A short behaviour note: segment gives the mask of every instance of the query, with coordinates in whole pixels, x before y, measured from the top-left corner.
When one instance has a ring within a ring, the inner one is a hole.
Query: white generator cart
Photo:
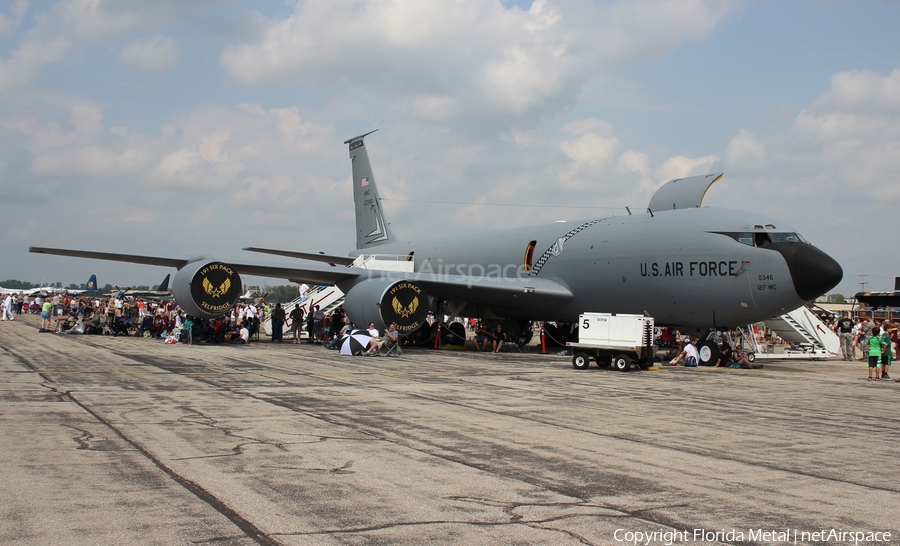
[[[585,313],[579,316],[579,341],[565,344],[573,350],[573,368],[581,370],[588,368],[592,357],[601,368],[610,366],[621,371],[629,371],[634,363],[645,370],[654,364],[654,318],[641,315],[600,313]]]

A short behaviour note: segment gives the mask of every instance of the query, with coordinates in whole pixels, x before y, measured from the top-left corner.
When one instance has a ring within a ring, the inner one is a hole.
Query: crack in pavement
[[[266,445],[274,447],[279,450],[284,452],[288,451],[284,443],[276,442],[272,442],[249,436],[242,435],[234,432],[232,428],[223,426],[219,426],[219,421],[214,418],[207,415],[199,410],[186,405],[177,406],[177,409],[192,413],[198,418],[192,420],[191,417],[180,417],[177,422],[198,424],[198,425],[222,432],[226,436],[247,441],[235,445],[232,449],[232,455],[239,455],[243,454],[243,447],[247,445]]]

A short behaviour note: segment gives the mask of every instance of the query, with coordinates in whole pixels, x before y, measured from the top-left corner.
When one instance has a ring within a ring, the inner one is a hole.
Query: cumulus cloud
[[[145,71],[158,72],[170,68],[177,60],[180,52],[175,38],[158,34],[149,39],[137,39],[121,50],[119,54],[120,61],[125,64]]]
[[[141,252],[166,253],[166,241],[183,240],[186,230],[204,247],[178,247],[177,254],[200,251],[223,256],[251,243],[258,237],[276,241],[281,234],[296,233],[300,217],[320,218],[321,210],[334,210],[320,221],[324,228],[352,224],[353,212],[346,202],[350,194],[346,153],[332,127],[310,120],[295,107],[266,108],[256,104],[196,107],[175,116],[158,131],[147,132],[119,125],[106,126],[102,108],[73,98],[68,108],[71,126],[57,122],[54,111],[24,116],[0,115],[0,194],[5,202],[55,210],[51,219],[18,234],[55,244],[73,244],[77,237],[89,237],[94,248],[120,243],[116,231],[87,220],[85,214],[96,210],[98,219],[115,219],[119,228],[154,234],[141,240]],[[310,233],[318,233],[317,221],[311,223]],[[350,240],[353,229],[340,233]]]
[[[0,90],[5,90],[31,82],[34,78],[45,65],[61,61],[68,53],[72,44],[64,37],[53,33],[52,29],[40,25],[27,31],[22,41],[9,58],[0,58]]]
[[[301,81],[320,86],[342,85],[389,97],[401,97],[414,104],[413,114],[426,121],[460,120],[508,118],[526,124],[573,104],[588,73],[631,59],[651,57],[669,50],[682,40],[702,38],[728,11],[730,3],[685,0],[677,2],[615,2],[600,6],[578,0],[534,0],[528,10],[505,8],[502,3],[491,0],[392,2],[336,2],[332,0],[310,0],[297,3],[293,12],[284,18],[267,20],[257,39],[227,47],[219,60],[231,77],[247,85],[260,85],[274,81]]]
[[[892,179],[900,169],[900,103],[891,92],[900,80],[900,71],[895,70],[889,74],[883,75],[867,72],[843,72],[832,77],[829,89],[808,108],[801,111],[796,117],[788,133],[774,137],[767,145],[769,151],[767,165],[791,174],[805,177],[816,176],[823,187],[847,194],[850,199],[900,199],[900,186],[884,183]],[[823,195],[834,195],[826,191]]]
[[[765,160],[766,150],[765,142],[758,139],[747,130],[741,129],[738,135],[733,138],[729,143],[726,150],[726,156],[728,165],[739,168],[752,168],[759,165]]]
[[[802,109],[784,131],[762,139],[743,128],[730,142],[726,153],[728,166],[724,183],[717,184],[707,200],[709,204],[725,205],[740,204],[739,208],[762,211],[781,222],[788,222],[815,244],[836,257],[845,269],[845,282],[836,290],[848,295],[854,292],[853,277],[857,272],[896,274],[884,266],[883,257],[871,253],[869,247],[859,243],[868,236],[860,234],[869,226],[878,226],[900,207],[900,185],[892,183],[900,169],[900,107],[894,90],[900,71],[895,70],[887,74],[865,71],[851,71],[834,74],[826,90],[806,108]]]
[[[888,75],[884,76],[876,72],[867,70],[842,72],[832,76],[830,90],[815,101],[810,110],[816,112],[871,113],[891,113],[896,114],[900,109],[900,69],[895,69]]]
[[[11,3],[8,13],[0,12],[0,35],[8,33],[20,25],[28,8],[29,0],[16,0]]]
[[[56,9],[66,29],[78,38],[92,40],[98,40],[120,35],[139,27],[142,20],[141,12],[123,2],[103,0],[66,0],[57,4]]]
[[[711,155],[695,158],[678,155],[667,159],[660,164],[655,170],[654,177],[658,182],[665,182],[673,179],[696,175],[708,174],[713,167],[720,159],[715,155]]]
[[[84,134],[89,135],[95,134],[101,130],[103,117],[101,108],[93,104],[75,103],[71,108],[71,120],[77,131]]]
[[[160,25],[172,20],[189,16],[194,10],[207,6],[213,6],[222,4],[216,0],[156,0],[144,2],[136,2],[128,0],[62,0],[55,5],[53,10],[66,34],[79,41],[94,42],[103,41],[123,36],[136,31],[156,28]]]

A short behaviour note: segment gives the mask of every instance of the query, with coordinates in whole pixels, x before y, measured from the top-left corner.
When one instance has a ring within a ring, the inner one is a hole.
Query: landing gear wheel
[[[574,368],[578,370],[583,370],[588,368],[590,363],[590,359],[589,355],[583,352],[576,352],[573,357],[572,362]]]
[[[434,333],[432,327],[427,323],[425,323],[414,331],[411,336],[411,343],[417,346],[424,347],[433,345]]]
[[[457,322],[453,322],[446,328],[449,332],[447,336],[447,344],[453,346],[464,346],[466,342],[466,333],[465,326],[461,323]]]
[[[700,357],[698,365],[703,366],[713,366],[718,361],[719,353],[719,348],[713,341],[703,341],[698,347],[698,351]]]
[[[614,357],[612,364],[615,369],[621,371],[630,371],[632,364],[632,359],[627,355],[623,354],[619,354]]]
[[[752,363],[755,362],[756,358],[756,356],[754,352],[750,352],[746,354],[748,361]]]

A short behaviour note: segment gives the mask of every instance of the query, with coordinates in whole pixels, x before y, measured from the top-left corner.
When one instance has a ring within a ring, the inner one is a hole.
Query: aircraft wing
[[[189,263],[189,260],[183,259],[134,255],[102,252],[40,247],[31,246],[28,252],[56,255],[98,259],[111,261],[126,262],[148,265],[154,265],[180,268]]]
[[[309,253],[272,249],[268,249],[256,247],[247,247],[242,250],[254,252],[291,257],[301,259],[328,263],[338,265],[350,266],[356,259],[347,256],[329,255],[321,253]]]
[[[486,305],[506,310],[528,309],[545,306],[563,306],[572,300],[573,294],[566,286],[552,280],[532,277],[520,278],[501,278],[491,277],[479,278],[457,275],[442,275],[434,280],[427,275],[420,276],[408,274],[408,279],[420,283],[429,295],[451,300],[476,302],[481,305]]]
[[[301,268],[248,264],[238,264],[229,262],[229,265],[242,274],[286,279],[292,282],[306,282],[327,285],[332,285],[342,281],[354,278],[364,274],[364,270],[356,268],[338,268],[326,265],[310,264]]]
[[[295,282],[303,281],[321,284],[334,284],[338,282],[354,278],[362,274],[363,270],[354,268],[336,268],[331,266],[315,264],[310,264],[302,268],[296,268],[251,264],[239,264],[228,262],[238,273],[244,274],[286,279]],[[40,247],[30,247],[29,251],[33,253],[68,256],[112,261],[181,268],[192,261],[185,259],[78,250]]]
[[[311,263],[302,267],[290,267],[254,264],[229,263],[227,264],[241,274],[287,279],[293,282],[306,282],[329,285],[336,284],[366,275],[377,277],[384,275],[398,280],[409,280],[419,283],[430,296],[450,300],[474,302],[506,310],[528,309],[546,306],[561,306],[571,301],[573,294],[566,286],[552,280],[533,277],[518,278],[474,277],[459,275],[442,275],[420,274],[414,272],[374,271],[351,267],[336,267],[324,264]],[[41,247],[30,247],[29,252],[57,255],[181,268],[192,261],[184,259]]]

